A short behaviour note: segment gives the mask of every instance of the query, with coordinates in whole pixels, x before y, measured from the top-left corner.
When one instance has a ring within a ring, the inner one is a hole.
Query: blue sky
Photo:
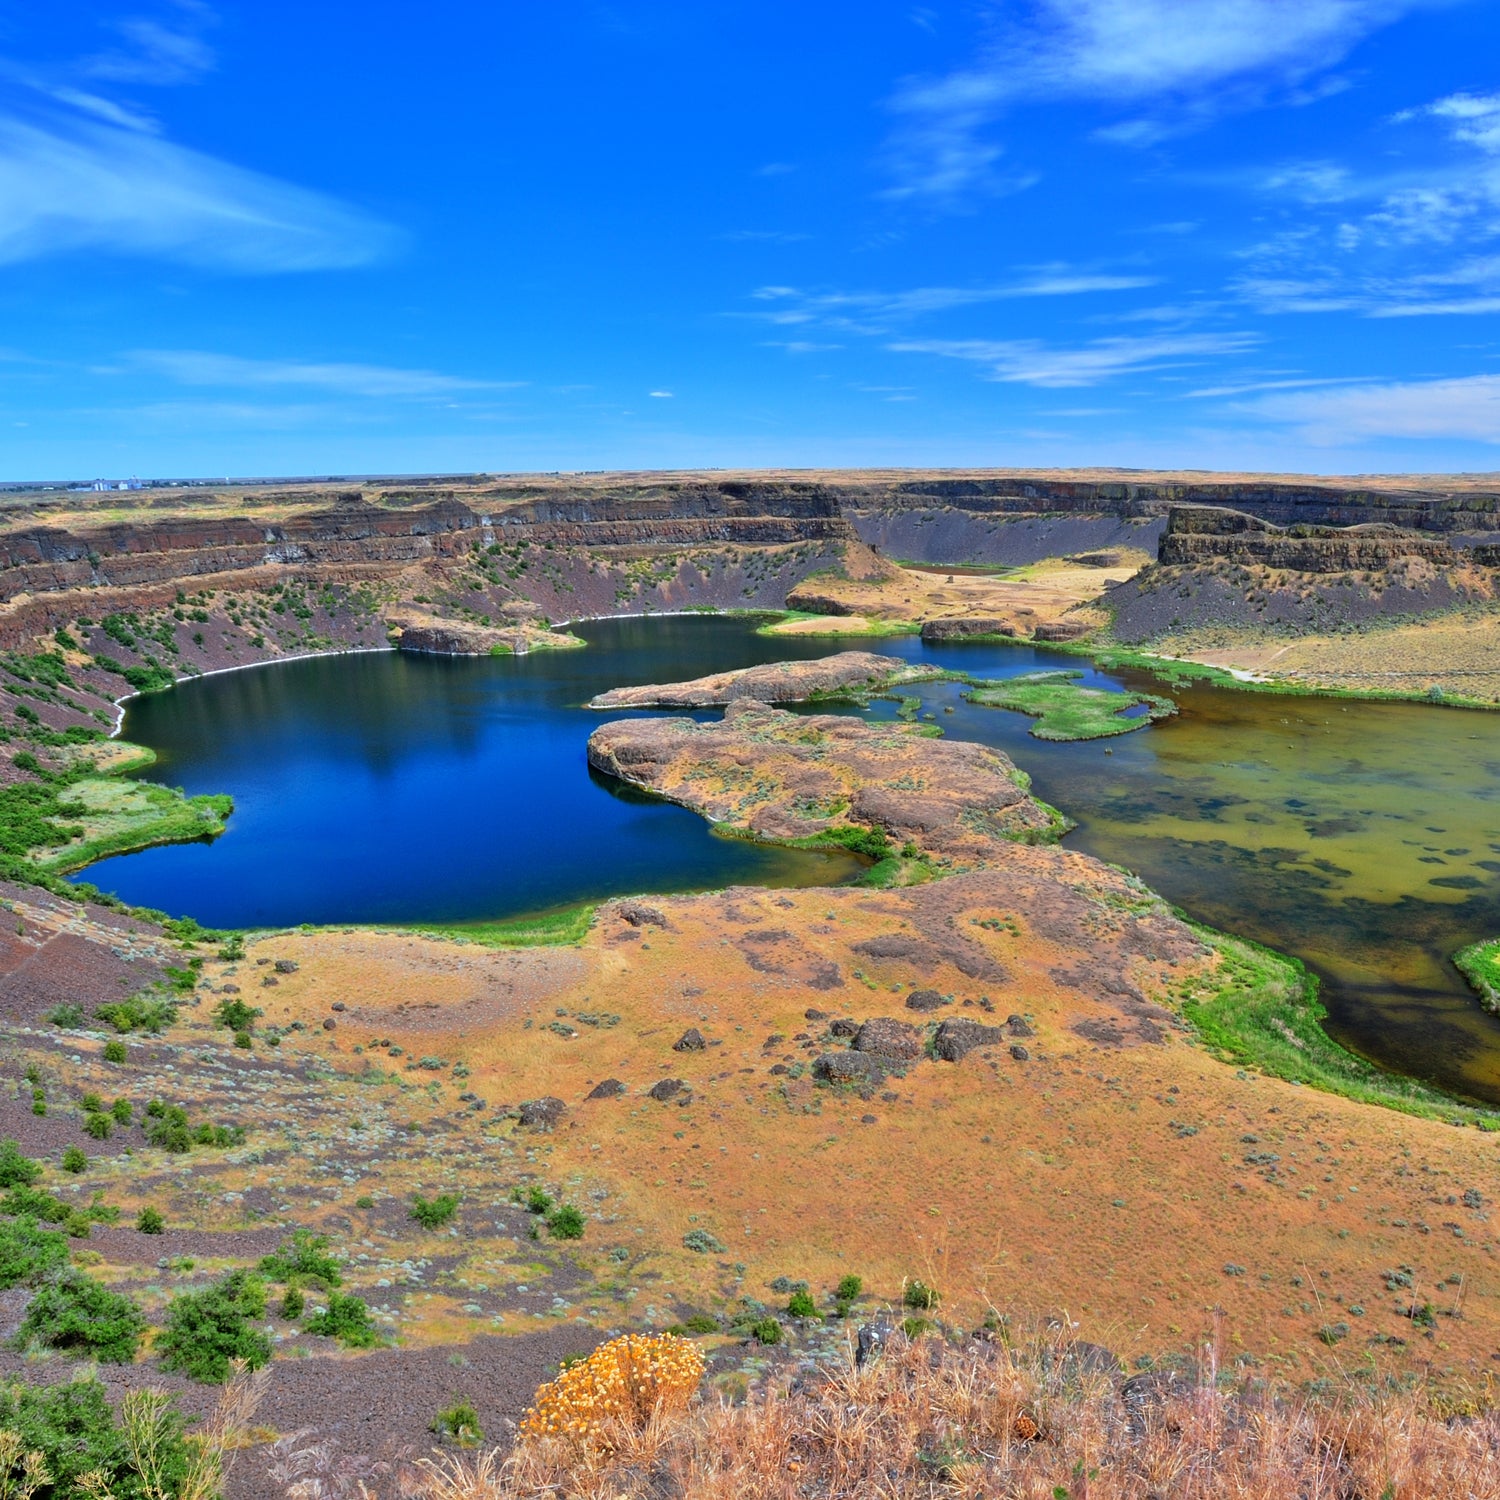
[[[1500,7],[1492,0],[1021,0],[912,3],[462,3],[152,0],[124,6],[58,0],[0,19],[0,470],[4,478],[790,465],[1132,465],[1327,471],[1500,469]]]

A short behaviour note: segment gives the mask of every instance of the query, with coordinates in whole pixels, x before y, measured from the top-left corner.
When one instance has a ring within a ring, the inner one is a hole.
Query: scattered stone
[[[287,959],[277,959],[273,965],[277,974],[289,974],[297,972],[300,965],[295,961]]]
[[[618,1079],[610,1078],[602,1081],[594,1087],[586,1097],[590,1100],[597,1099],[607,1099],[620,1097],[628,1093],[625,1084]]]
[[[856,1367],[861,1368],[877,1359],[884,1350],[893,1332],[893,1325],[887,1320],[882,1318],[873,1323],[862,1325],[858,1330],[856,1344]]]
[[[860,1024],[851,1018],[843,1018],[833,1021],[829,1029],[831,1034],[836,1037],[853,1038],[859,1033]]]
[[[985,1026],[968,1018],[949,1018],[940,1023],[933,1042],[933,1055],[939,1059],[954,1063],[960,1062],[972,1049],[999,1041],[1004,1034],[1001,1028]]]
[[[345,1002],[334,1002],[331,1008],[334,1012],[340,1013],[345,1012],[347,1008]]]
[[[651,906],[635,902],[621,902],[616,909],[619,916],[632,927],[640,927],[646,925],[659,927],[665,929],[670,925],[662,912]]]
[[[1029,1050],[1023,1045],[1017,1043],[1010,1046],[1010,1054],[1014,1060],[1022,1062],[1029,1061],[1030,1057]]]
[[[805,1011],[804,1016],[807,1021],[822,1021],[828,1019],[828,1013],[819,1009],[814,1008],[810,1008]]]
[[[522,1103],[518,1111],[518,1119],[522,1128],[540,1131],[552,1131],[567,1112],[567,1107],[561,1099],[548,1096]]]
[[[324,1030],[329,1031],[335,1030],[337,1025],[336,1021],[331,1017],[324,1020],[322,1024]]]
[[[865,1114],[861,1116],[861,1123],[868,1125],[877,1123],[877,1117],[872,1114]]]
[[[922,1037],[916,1028],[895,1018],[877,1017],[867,1021],[860,1027],[853,1044],[856,1051],[897,1060],[911,1060],[920,1056],[922,1051]]]
[[[660,1102],[667,1102],[688,1090],[688,1085],[684,1080],[667,1078],[659,1081],[648,1090],[648,1096]]]
[[[937,1010],[950,1003],[935,990],[929,989],[922,989],[911,992],[907,997],[905,1003],[908,1009],[920,1012],[931,1012]]]
[[[787,1074],[789,1070],[788,1066],[784,1064],[779,1063],[774,1065],[769,1069],[769,1073],[773,1076],[781,1076]]]
[[[682,1053],[704,1051],[708,1045],[707,1040],[698,1028],[689,1028],[673,1046],[673,1050]]]
[[[261,982],[263,987],[272,987],[279,985],[279,980],[272,976],[268,975],[263,978]]]
[[[1035,1035],[1034,1030],[1030,1024],[1020,1014],[1010,1014],[1005,1023],[1011,1038],[1030,1038]]]

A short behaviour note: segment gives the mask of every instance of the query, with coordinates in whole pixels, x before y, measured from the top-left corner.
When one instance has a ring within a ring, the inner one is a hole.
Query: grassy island
[[[1022,676],[977,687],[964,696],[976,705],[1015,710],[1038,720],[1029,731],[1036,738],[1054,741],[1089,740],[1128,733],[1177,712],[1176,704],[1168,698],[1128,690],[1120,691],[1084,687],[1077,681],[1084,673],[1073,669]],[[1146,712],[1130,717],[1124,716],[1129,710],[1143,706]]]

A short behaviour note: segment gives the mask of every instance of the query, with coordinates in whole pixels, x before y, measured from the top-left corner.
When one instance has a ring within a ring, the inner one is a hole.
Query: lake
[[[728,884],[815,885],[855,879],[860,867],[845,854],[769,849],[715,835],[697,816],[590,774],[583,750],[590,730],[605,717],[580,706],[605,687],[683,679],[753,663],[830,654],[839,641],[757,636],[744,617],[685,617],[584,622],[588,650],[474,659],[382,653],[312,659],[217,675],[129,703],[123,734],[158,752],[151,779],[236,798],[228,833],[212,844],[162,847],[97,863],[81,876],[130,901],[227,927],[368,922],[448,924],[491,919],[619,894],[719,888]],[[1023,716],[966,704],[956,683],[914,687],[948,734],[997,746],[1033,775],[1035,791],[1079,822],[1066,842],[1133,870],[1192,917],[1299,956],[1321,976],[1333,1034],[1366,1055],[1459,1092],[1500,1104],[1500,1023],[1480,1009],[1447,957],[1466,942],[1500,933],[1500,715],[1429,706],[1286,697],[1206,687],[1167,690],[1182,706],[1177,717],[1113,740],[1054,745],[1031,738]],[[907,637],[871,643],[871,649],[993,678],[1087,663],[1046,649],[977,643],[929,646]],[[1090,681],[1163,690],[1145,675],[1089,672]]]

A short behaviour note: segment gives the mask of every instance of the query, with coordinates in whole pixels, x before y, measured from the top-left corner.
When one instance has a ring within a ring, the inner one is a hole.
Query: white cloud
[[[909,81],[892,103],[903,122],[892,150],[900,194],[950,197],[984,186],[1002,147],[982,137],[983,128],[1014,102],[1074,100],[1148,108],[1146,117],[1121,119],[1099,133],[1122,144],[1147,144],[1187,122],[1263,101],[1274,88],[1288,88],[1339,63],[1364,36],[1428,0],[1037,0],[1025,21],[1002,23],[977,64],[941,78]],[[1304,103],[1326,90],[1313,89],[1287,100]]]
[[[466,379],[433,372],[354,363],[325,363],[253,359],[201,351],[139,350],[127,356],[134,367],[147,369],[187,386],[238,388],[303,386],[346,395],[383,398],[437,396],[463,391],[514,388],[523,382],[497,382]]]
[[[116,23],[114,28],[125,45],[85,59],[80,70],[88,76],[108,81],[167,86],[194,81],[214,67],[215,55],[198,31],[213,18],[207,6],[195,3],[185,4],[180,0],[176,7],[178,24],[171,25],[146,17],[128,17]]]
[[[673,391],[663,390],[653,390],[648,393],[651,398],[660,399],[672,399],[674,395]]]
[[[1360,385],[1338,390],[1271,396],[1241,408],[1271,421],[1293,425],[1302,439],[1322,447],[1383,438],[1422,438],[1459,439],[1500,444],[1500,374],[1447,379]]]
[[[1244,333],[1105,338],[1074,348],[1051,347],[1035,340],[912,340],[887,346],[897,352],[933,354],[970,361],[989,367],[987,378],[1000,382],[1025,384],[1042,388],[1070,388],[1096,385],[1120,375],[1197,363],[1204,357],[1244,353],[1258,342],[1255,335]]]
[[[390,252],[399,237],[389,226],[330,197],[227,163],[149,135],[90,120],[40,122],[0,114],[0,264],[78,250],[156,256],[204,268],[241,272],[289,272],[361,265]]]
[[[1476,145],[1485,152],[1500,153],[1500,94],[1478,95],[1461,92],[1442,98],[1421,109],[1404,111],[1395,118],[1405,121],[1422,114],[1453,122],[1450,133],[1454,139]]]

